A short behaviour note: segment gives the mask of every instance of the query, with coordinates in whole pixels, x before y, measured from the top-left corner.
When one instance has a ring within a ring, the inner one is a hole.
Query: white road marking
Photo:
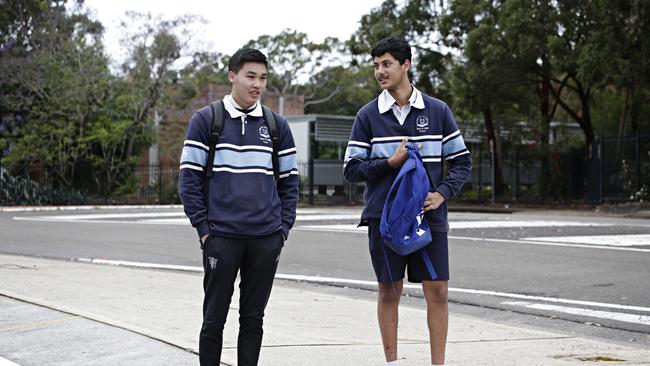
[[[368,230],[367,226],[357,227],[357,224],[336,224],[334,225],[306,225],[295,227],[294,226],[293,230],[320,231],[333,232],[344,232],[361,233],[366,234]]]
[[[183,208],[183,205],[98,205],[96,206],[88,205],[86,206],[35,206],[13,207],[0,207],[0,212],[24,212],[57,211],[94,210],[107,210],[130,209],[174,209]]]
[[[585,306],[600,307],[620,310],[650,312],[650,307],[646,307],[627,305],[595,302],[589,301],[567,299],[537,296],[486,290],[467,289],[450,287],[448,291],[452,292],[500,297],[522,300],[539,301]],[[196,266],[185,266],[139,262],[113,260],[78,258],[77,261],[81,262],[97,264],[121,266],[154,269],[168,269],[202,273],[204,268]],[[313,283],[346,285],[351,286],[365,286],[376,287],[377,283],[373,281],[304,275],[282,274],[277,273],[275,279],[298,281]],[[420,289],[421,285],[405,284],[402,287],[412,289]]]
[[[61,221],[74,220],[89,220],[104,219],[127,219],[147,217],[179,217],[186,216],[181,212],[153,212],[149,213],[143,212],[145,213],[126,213],[104,214],[96,214],[74,215],[63,215],[41,216],[37,216],[36,218],[51,220]]]
[[[160,223],[179,224],[188,224],[188,220],[183,212],[146,212],[142,213],[125,213],[103,214],[69,215],[56,215],[44,216],[22,217],[13,217],[17,220],[36,221],[66,221],[77,222],[81,221],[96,222],[108,222],[112,219],[130,219],[151,218],[147,219],[135,220],[140,223],[152,223],[156,224]],[[303,213],[299,211],[295,221],[343,220],[358,219],[360,214],[312,214],[312,212]],[[123,223],[124,221],[113,221]],[[160,219],[162,218],[170,218],[168,219]]]
[[[596,249],[637,252],[650,253],[650,249],[622,247],[618,246],[607,246],[587,244],[570,244],[564,243],[542,242],[526,240],[508,239],[482,238],[473,237],[455,236],[448,236],[449,239],[472,241],[482,242],[501,243],[515,244],[534,245],[565,247]]]
[[[531,221],[519,220],[512,221],[506,220],[484,220],[482,221],[453,221],[449,223],[451,229],[464,229],[487,228],[512,228],[535,227],[584,227],[611,226],[611,224],[607,224],[588,222],[556,221],[530,220]],[[317,225],[303,226],[300,228],[306,228],[315,230],[351,232],[367,231],[366,227],[357,228],[357,224],[340,224],[338,225]]]
[[[0,366],[20,366],[19,364],[15,363],[4,358],[0,356]]]
[[[546,311],[558,312],[575,315],[596,318],[646,325],[650,325],[650,316],[646,315],[613,312],[583,308],[578,308],[554,305],[533,303],[517,301],[500,302],[504,305],[522,306],[530,309],[534,309]]]
[[[635,246],[650,245],[650,234],[639,234],[637,235],[602,235],[580,236],[567,236],[545,237],[530,237],[522,238],[522,240],[538,241],[560,243],[590,244],[616,246]]]
[[[92,214],[84,215],[54,215],[50,216],[14,217],[14,220],[87,223],[177,225],[189,225],[189,221],[182,212],[141,212],[137,213]],[[611,239],[604,239],[599,242],[598,236],[591,236],[583,238],[594,238],[589,244],[582,244],[577,238],[575,243],[565,241],[572,237],[564,237],[564,239],[555,239],[554,237],[514,239],[498,239],[456,236],[450,235],[450,239],[473,241],[482,241],[499,243],[523,244],[598,249],[619,250],[641,252],[650,252],[650,249],[636,248],[626,248],[626,246],[645,245],[650,245],[646,240],[650,241],[650,235],[644,234],[642,235],[610,235]],[[453,221],[449,224],[452,229],[487,228],[554,227],[578,227],[613,226],[609,224],[605,224],[589,222],[564,221],[522,220],[485,220],[483,221]],[[331,225],[296,225],[293,230],[310,231],[343,232],[361,234],[367,234],[367,227],[359,227],[355,224],[335,224]],[[312,209],[299,209],[296,221],[301,222],[328,220],[341,220],[356,219],[360,216],[356,213],[344,214],[319,214],[320,211]],[[628,243],[626,240],[635,240]],[[624,239],[618,241],[617,237]]]
[[[510,239],[502,239],[459,236],[449,235],[448,239],[497,243],[537,245],[565,247],[612,250],[650,253],[650,249],[638,248],[630,248],[618,246],[614,246],[587,244],[558,243],[550,241],[541,241]],[[362,234],[367,235],[367,227],[357,227],[356,225],[340,224],[335,225],[306,225],[294,227],[292,230],[305,231],[313,231],[336,232]]]
[[[173,270],[195,272],[203,272],[203,268],[194,266],[183,266],[177,265],[163,264],[140,262],[125,261],[113,260],[95,259],[83,258],[78,258],[77,261],[85,263],[99,264],[130,267],[145,268],[156,269]]]

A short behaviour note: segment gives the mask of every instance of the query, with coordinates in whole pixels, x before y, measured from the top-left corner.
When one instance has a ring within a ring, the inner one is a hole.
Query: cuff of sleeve
[[[441,184],[437,187],[436,191],[442,195],[445,199],[446,200],[448,200],[453,194],[450,188],[445,184]]]
[[[207,220],[203,220],[205,221],[201,221],[196,227],[197,232],[199,236],[199,238],[201,238],[206,235],[209,234],[209,224]]]
[[[290,229],[289,225],[283,223],[281,229],[284,235],[285,240],[288,239]]]

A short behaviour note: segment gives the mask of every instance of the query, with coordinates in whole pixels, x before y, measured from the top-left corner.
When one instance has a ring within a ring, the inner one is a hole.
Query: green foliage
[[[53,178],[52,187],[71,187],[77,185],[90,188],[103,195],[108,195],[127,182],[144,149],[154,141],[153,121],[154,115],[177,76],[173,63],[179,58],[186,41],[182,36],[184,26],[195,21],[196,17],[184,16],[169,20],[155,18],[147,14],[129,13],[124,25],[124,44],[130,52],[121,69],[122,75],[111,74],[101,39],[103,27],[85,13],[82,7],[66,9],[66,1],[47,2],[29,1],[16,5],[14,11],[0,17],[0,26],[4,43],[0,59],[0,71],[3,75],[0,85],[0,116],[2,120],[0,143],[4,150],[2,158],[6,163],[26,163],[39,162],[44,168],[44,172]],[[78,181],[79,168],[87,162],[91,162],[90,174],[84,173],[84,177],[93,178],[95,185]]]
[[[2,168],[0,171],[0,205],[34,205],[57,204],[65,203],[66,204],[82,204],[86,202],[86,196],[80,192],[67,187],[54,189],[50,186],[40,184],[25,177],[11,175],[8,170]]]

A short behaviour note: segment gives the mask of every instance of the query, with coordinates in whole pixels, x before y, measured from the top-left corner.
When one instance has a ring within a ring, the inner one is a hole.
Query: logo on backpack
[[[417,229],[416,234],[419,238],[420,237],[426,234],[427,230],[426,232],[422,227],[422,222],[424,218],[424,210],[421,210],[416,217],[417,223]],[[409,235],[405,235],[403,240],[407,240],[411,238]]]
[[[271,140],[268,128],[266,127],[268,126],[262,126],[259,128],[259,132],[260,140],[266,144],[272,143],[271,142]]]
[[[416,127],[417,131],[421,133],[425,133],[428,132],[429,122],[427,117],[425,116],[418,116],[416,120]]]

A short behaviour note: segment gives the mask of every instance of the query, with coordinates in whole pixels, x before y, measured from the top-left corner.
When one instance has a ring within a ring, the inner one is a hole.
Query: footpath
[[[197,338],[201,322],[202,279],[200,273],[143,269],[17,256],[0,255],[0,365],[198,365]],[[372,301],[320,290],[316,286],[278,279],[273,290],[265,319],[265,333],[260,365],[358,366],[385,365],[375,315],[376,304]],[[559,366],[603,364],[612,365],[650,365],[650,350],[562,333],[508,325],[451,313],[446,365],[486,365]],[[425,311],[414,307],[400,307],[399,352],[402,366],[429,365]],[[236,288],[225,332],[223,361],[225,365],[236,365],[237,299]]]

